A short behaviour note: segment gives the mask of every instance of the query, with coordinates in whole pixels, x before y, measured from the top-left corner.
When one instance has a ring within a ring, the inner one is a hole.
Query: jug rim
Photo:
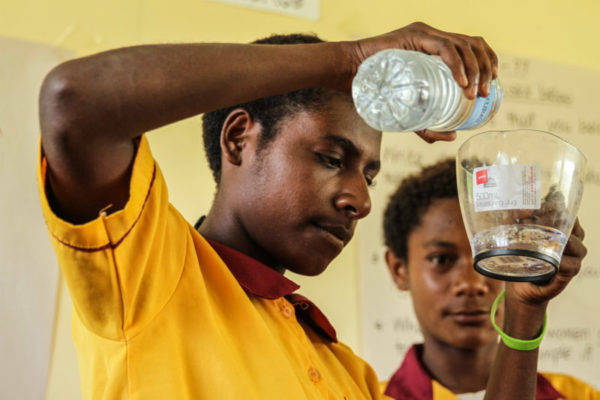
[[[475,138],[485,134],[499,134],[516,133],[520,132],[525,133],[534,133],[545,134],[553,137],[557,139],[567,145],[573,149],[583,158],[585,165],[588,163],[588,160],[584,153],[576,146],[562,137],[556,134],[551,132],[538,129],[522,128],[517,129],[509,129],[505,130],[497,129],[480,132],[471,136],[464,141],[458,148],[457,155],[465,145]]]

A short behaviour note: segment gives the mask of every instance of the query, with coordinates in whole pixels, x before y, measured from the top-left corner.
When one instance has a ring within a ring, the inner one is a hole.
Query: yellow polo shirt
[[[381,397],[377,379],[372,369],[346,346],[336,341],[335,333],[322,314],[310,302],[293,292],[298,286],[257,261],[223,246],[221,251],[237,271],[235,275],[215,249],[169,204],[167,190],[163,177],[151,154],[147,141],[142,136],[133,166],[129,200],[124,209],[81,225],[73,225],[57,217],[50,208],[45,194],[46,160],[40,155],[39,184],[43,211],[59,264],[70,291],[74,308],[72,327],[73,337],[77,351],[84,399],[260,399],[364,399]]]

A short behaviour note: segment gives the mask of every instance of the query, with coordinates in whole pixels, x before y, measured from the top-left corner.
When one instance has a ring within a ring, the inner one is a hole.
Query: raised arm
[[[504,327],[503,331],[513,338],[528,340],[534,339],[539,335],[543,325],[545,312],[549,301],[563,291],[570,281],[580,270],[582,261],[587,253],[587,249],[583,244],[584,232],[578,220],[577,220],[565,249],[558,272],[551,282],[546,285],[540,286],[528,283],[507,283],[506,293]],[[485,400],[494,400],[535,399],[536,375],[539,349],[527,351],[513,350],[504,345],[501,341],[491,375],[487,387]]]
[[[80,223],[93,219],[110,204],[109,213],[121,209],[127,201],[130,170],[135,150],[132,139],[161,126],[208,111],[258,98],[308,87],[328,87],[349,92],[352,78],[361,61],[380,50],[392,47],[416,50],[439,55],[449,66],[469,97],[474,97],[478,86],[480,93],[487,94],[489,81],[496,72],[496,56],[483,39],[439,31],[421,23],[415,23],[391,33],[358,41],[294,45],[211,44],[153,45],[124,48],[70,61],[60,65],[50,72],[43,83],[40,96],[40,118],[43,150],[48,163],[48,194],[55,212],[68,221]],[[435,140],[439,134],[423,133],[426,140]]]

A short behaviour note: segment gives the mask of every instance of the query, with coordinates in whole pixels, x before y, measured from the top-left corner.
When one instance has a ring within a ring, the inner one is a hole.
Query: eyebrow
[[[353,156],[357,156],[361,154],[359,150],[352,141],[344,137],[332,134],[328,135],[323,138],[328,141],[340,146],[347,153],[351,154]],[[372,170],[380,171],[381,163],[379,160],[374,160],[369,162],[366,168]]]
[[[437,240],[435,239],[424,243],[424,246],[429,247],[443,247],[456,248],[457,246],[453,243],[441,240]]]

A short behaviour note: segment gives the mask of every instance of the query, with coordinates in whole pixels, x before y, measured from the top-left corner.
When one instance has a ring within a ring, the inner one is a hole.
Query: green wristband
[[[522,351],[529,351],[538,348],[545,334],[547,326],[547,312],[545,315],[541,333],[537,338],[529,340],[525,340],[514,338],[508,335],[500,329],[495,322],[495,314],[500,301],[504,298],[505,290],[503,290],[498,296],[494,302],[491,309],[490,316],[493,327],[500,335],[504,344],[511,349]]]

